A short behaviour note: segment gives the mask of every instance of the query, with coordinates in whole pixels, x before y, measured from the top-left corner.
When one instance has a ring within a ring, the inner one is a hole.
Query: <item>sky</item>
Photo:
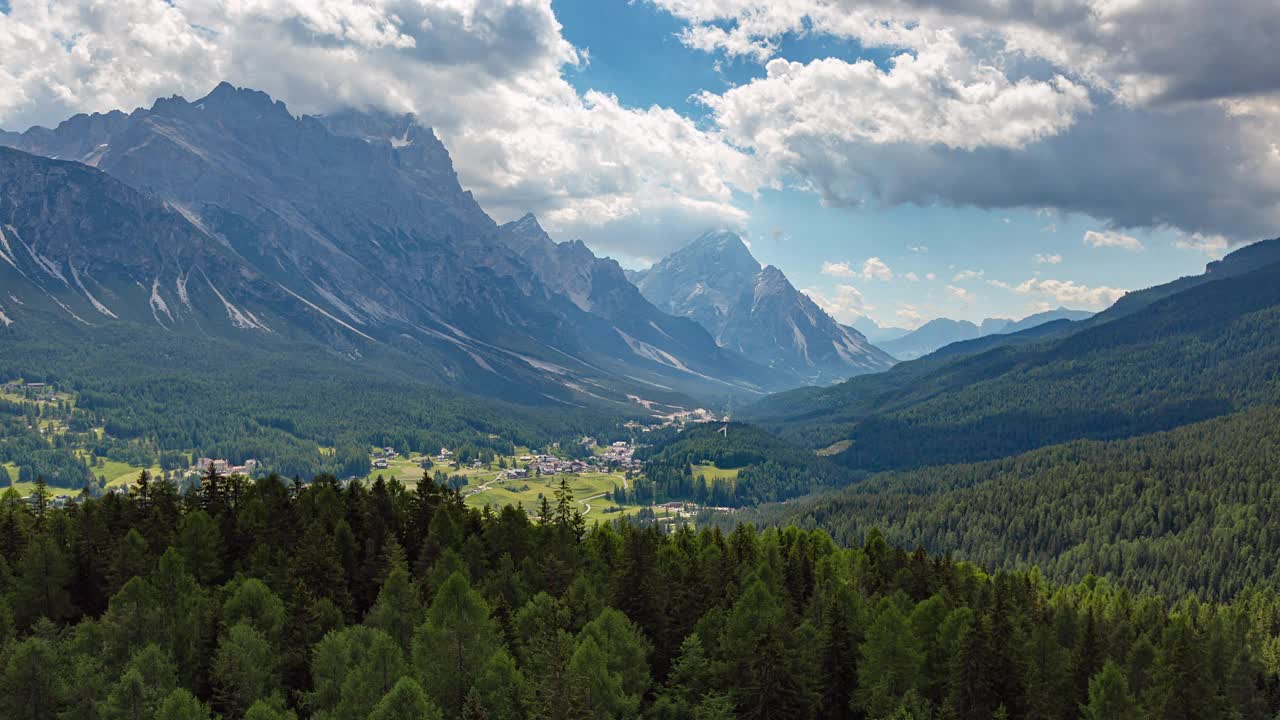
[[[776,265],[840,321],[870,317],[883,326],[914,327],[931,318],[1015,317],[1058,306],[1099,310],[1124,292],[1202,271],[1205,263],[1244,243],[1280,234],[1280,66],[1271,61],[1280,33],[1275,0],[117,0],[0,0],[0,128],[55,124],[71,114],[148,106],[159,96],[200,97],[222,80],[267,91],[301,114],[354,106],[416,113],[448,146],[462,182],[499,222],[533,211],[557,240],[579,239],[630,267],[642,267],[710,228],[736,228],[762,262]]]

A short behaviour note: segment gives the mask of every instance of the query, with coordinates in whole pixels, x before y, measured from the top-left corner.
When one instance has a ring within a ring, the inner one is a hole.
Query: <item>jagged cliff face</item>
[[[2,302],[9,303],[9,325],[28,308],[54,309],[76,323],[87,324],[112,320],[152,322],[168,330],[196,324],[211,332],[236,329],[270,334],[275,314],[257,314],[240,306],[250,303],[261,308],[280,302],[284,294],[263,283],[263,277],[216,239],[193,226],[181,214],[83,164],[52,161],[0,147],[0,276],[4,277]]]
[[[814,384],[835,382],[859,374],[882,371],[894,363],[892,358],[869,342],[861,333],[838,323],[791,284],[779,269],[770,265],[762,269],[738,235],[722,231],[701,236],[646,271],[632,277],[646,298],[665,311],[691,318],[711,332],[720,346],[737,351],[756,361]]]
[[[559,398],[693,395],[757,394],[795,384],[793,380],[718,347],[700,327],[665,316],[639,298],[615,262],[598,260],[582,243],[537,245],[534,252],[511,241],[515,229],[500,229],[459,184],[447,151],[433,133],[411,117],[351,111],[323,117],[295,117],[264,93],[221,85],[202,100],[164,99],[136,112],[75,117],[56,128],[0,134],[0,145],[97,168],[145,199],[175,227],[102,240],[106,224],[67,234],[54,262],[65,276],[91,244],[116,249],[114,263],[76,269],[104,294],[146,309],[141,318],[171,330],[169,315],[184,304],[176,277],[185,277],[189,297],[191,268],[218,266],[211,283],[239,313],[238,329],[311,337],[344,354],[361,357],[386,344],[427,357],[443,376],[466,387],[506,387]],[[45,206],[46,224],[73,226],[98,208],[94,201],[73,209]],[[198,237],[148,241],[172,249],[137,252],[138,235]],[[10,211],[34,214],[34,199],[16,198]],[[50,185],[60,182],[58,172],[44,171]],[[11,324],[16,313],[2,305]],[[131,295],[141,284],[142,300]],[[154,298],[149,288],[160,277]]]

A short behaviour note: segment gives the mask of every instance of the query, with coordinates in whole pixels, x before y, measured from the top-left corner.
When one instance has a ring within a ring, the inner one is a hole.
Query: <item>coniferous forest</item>
[[[626,523],[586,527],[566,489],[544,502],[536,519],[511,506],[499,512],[465,509],[460,496],[425,477],[412,490],[394,480],[342,485],[323,475],[308,483],[221,477],[210,470],[198,492],[179,497],[172,485],[142,475],[129,491],[59,509],[6,494],[0,502],[0,630],[4,637],[0,679],[0,716],[16,720],[253,718],[656,718],[1269,718],[1280,709],[1280,603],[1273,591],[1246,592],[1227,605],[1136,594],[1093,576],[1071,585],[1050,585],[1037,571],[988,574],[974,565],[891,547],[877,530],[853,547],[841,548],[821,531],[683,528],[673,533]]]

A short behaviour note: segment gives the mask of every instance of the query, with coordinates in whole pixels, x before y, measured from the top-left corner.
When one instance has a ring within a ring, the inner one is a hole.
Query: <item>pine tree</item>
[[[639,703],[639,697],[626,693],[622,676],[608,667],[608,658],[592,637],[584,637],[578,644],[569,663],[569,674],[574,695],[573,703],[574,713],[577,717],[607,720],[628,717],[636,713]]]
[[[442,711],[449,717],[458,717],[477,674],[498,647],[497,628],[489,616],[489,608],[479,594],[472,589],[462,573],[453,573],[437,592],[427,613],[427,619],[415,634],[413,642],[414,668],[428,694],[439,701]]]
[[[276,655],[267,639],[255,628],[244,622],[230,627],[220,640],[212,662],[211,672],[215,688],[216,705],[232,717],[239,717],[258,699],[267,697],[280,690],[279,679],[276,670]]]
[[[411,651],[413,635],[423,616],[422,606],[417,589],[413,585],[408,572],[402,561],[391,569],[384,582],[375,603],[366,618],[366,623],[385,632],[395,640],[407,657]]]
[[[38,532],[43,531],[45,523],[48,507],[49,491],[43,475],[38,475],[35,482],[35,487],[32,494],[33,508],[35,519],[35,530]]]
[[[1128,720],[1139,715],[1137,702],[1129,692],[1128,682],[1124,674],[1115,662],[1108,659],[1101,670],[1091,679],[1089,686],[1089,700],[1087,705],[1082,706],[1080,710],[1084,720]]]
[[[403,677],[396,684],[377,704],[369,715],[369,720],[443,720],[444,716],[439,709],[430,700],[419,684],[409,677]]]
[[[155,720],[208,720],[212,717],[209,709],[187,690],[182,687],[174,690],[164,699],[155,715]],[[246,716],[246,720],[259,720],[259,719]]]
[[[488,720],[518,720],[525,717],[524,702],[528,689],[524,674],[517,666],[516,662],[505,649],[499,649],[486,661],[485,665],[477,677],[471,693],[478,696]]]
[[[919,642],[908,624],[907,619],[894,601],[887,598],[881,601],[874,620],[868,628],[865,641],[861,649],[862,657],[858,665],[859,685],[856,701],[870,717],[887,717],[901,704],[909,692],[918,690],[919,676],[924,657]]]
[[[224,498],[223,476],[211,460],[201,478],[201,500],[203,509],[210,515],[217,517],[223,508]]]

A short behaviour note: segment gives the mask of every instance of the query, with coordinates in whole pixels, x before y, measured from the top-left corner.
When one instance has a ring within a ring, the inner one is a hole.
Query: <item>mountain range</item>
[[[686,404],[694,398],[756,397],[803,381],[720,345],[697,323],[660,312],[639,294],[614,262],[597,258],[581,242],[556,244],[530,219],[499,227],[460,185],[442,142],[412,116],[350,111],[324,116],[293,116],[285,105],[260,92],[222,84],[194,103],[174,96],[137,111],[75,116],[55,127],[0,134],[3,156],[4,205],[0,205],[6,296],[0,306],[5,326],[19,325],[42,308],[65,324],[144,323],[159,331],[230,337],[249,344],[303,342],[356,363],[392,363],[461,389],[527,402]]]
[[[895,360],[855,329],[839,324],[804,294],[797,290],[776,266],[761,266],[738,234],[721,230],[704,234],[647,269],[629,276],[646,299],[669,314],[691,318],[709,331],[720,345],[803,380],[804,384],[826,384],[862,374],[882,371],[891,367]]]
[[[1090,318],[1094,313],[1063,308],[1033,314],[1018,321],[1002,318],[986,318],[979,325],[969,321],[938,318],[930,321],[913,331],[904,331],[898,336],[893,328],[881,330],[881,340],[877,341],[881,348],[899,360],[909,360],[925,356],[953,343],[999,334],[1013,334],[1059,320],[1080,321]]]
[[[961,342],[918,360],[901,363],[889,371],[825,388],[810,388],[781,393],[744,409],[739,417],[758,422],[851,467],[874,470],[988,460],[1078,438],[1115,439],[1162,431],[1280,399],[1273,372],[1280,360],[1280,238],[1249,245],[1208,266],[1203,275],[1131,293],[1112,308],[1081,322],[1059,320],[1018,332]]]

